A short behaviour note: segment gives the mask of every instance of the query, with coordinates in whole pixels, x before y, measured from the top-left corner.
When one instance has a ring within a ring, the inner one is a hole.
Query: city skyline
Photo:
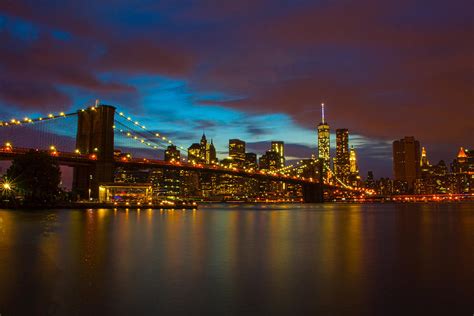
[[[306,158],[317,153],[314,127],[319,121],[319,104],[325,101],[327,118],[331,125],[331,157],[335,154],[335,129],[347,128],[357,152],[361,174],[365,176],[370,169],[377,176],[392,176],[391,146],[393,140],[414,135],[429,151],[432,162],[452,159],[459,147],[474,148],[468,131],[473,129],[473,117],[470,62],[474,46],[468,40],[469,2],[462,1],[445,10],[442,4],[406,3],[398,6],[393,0],[384,5],[370,2],[371,10],[360,12],[365,5],[348,3],[330,4],[301,1],[284,7],[263,1],[199,6],[184,4],[143,2],[131,8],[126,1],[115,4],[112,13],[103,2],[86,7],[66,1],[59,5],[48,2],[34,10],[28,1],[5,1],[0,4],[0,35],[2,39],[0,101],[1,117],[20,117],[24,114],[66,111],[99,98],[104,103],[131,108],[131,113],[146,125],[157,125],[184,145],[193,143],[203,129],[214,142],[221,159],[229,138],[245,139],[249,151],[263,154],[272,140],[284,140],[287,160]],[[361,13],[364,18],[363,23],[343,12]]]

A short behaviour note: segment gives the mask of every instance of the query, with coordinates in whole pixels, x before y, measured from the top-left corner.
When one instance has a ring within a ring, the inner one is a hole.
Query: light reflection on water
[[[468,314],[473,312],[474,280],[474,204],[329,204],[319,205],[289,204],[285,205],[208,205],[196,210],[72,210],[29,212],[0,210],[0,315],[35,314],[61,315],[66,314],[190,314],[304,314],[318,312],[325,314],[453,314],[453,310]]]

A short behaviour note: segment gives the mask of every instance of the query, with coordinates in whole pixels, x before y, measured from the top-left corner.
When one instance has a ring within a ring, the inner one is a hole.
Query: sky
[[[460,146],[474,149],[474,2],[465,0],[444,1],[432,0],[400,0],[280,1],[276,0],[202,1],[181,0],[153,1],[103,0],[99,1],[3,0],[0,4],[0,118],[42,115],[55,111],[71,111],[93,104],[95,98],[112,105],[162,134],[171,135],[178,144],[187,147],[204,133],[215,142],[220,157],[226,157],[228,138],[239,138],[246,141],[248,150],[261,153],[268,149],[270,140],[284,140],[289,160],[307,157],[316,152],[316,127],[320,120],[320,102],[326,103],[326,119],[334,132],[336,128],[348,128],[357,153],[362,174],[372,169],[377,177],[392,175],[391,142],[405,136],[415,136],[427,150],[430,160],[435,163],[439,160],[452,161]]]

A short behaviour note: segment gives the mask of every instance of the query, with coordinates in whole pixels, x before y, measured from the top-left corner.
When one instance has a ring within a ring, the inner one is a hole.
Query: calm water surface
[[[474,204],[378,204],[352,205],[346,204],[257,206],[253,205],[211,205],[195,211],[145,210],[116,211],[110,210],[70,210],[31,212],[0,210],[0,315],[166,315],[170,314],[265,315],[285,314],[292,315],[472,315],[474,311]]]

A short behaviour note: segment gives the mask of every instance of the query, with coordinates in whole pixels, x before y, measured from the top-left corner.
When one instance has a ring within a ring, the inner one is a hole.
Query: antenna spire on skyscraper
[[[325,116],[324,107],[324,103],[321,103],[322,118],[322,122],[324,125],[325,121]]]

